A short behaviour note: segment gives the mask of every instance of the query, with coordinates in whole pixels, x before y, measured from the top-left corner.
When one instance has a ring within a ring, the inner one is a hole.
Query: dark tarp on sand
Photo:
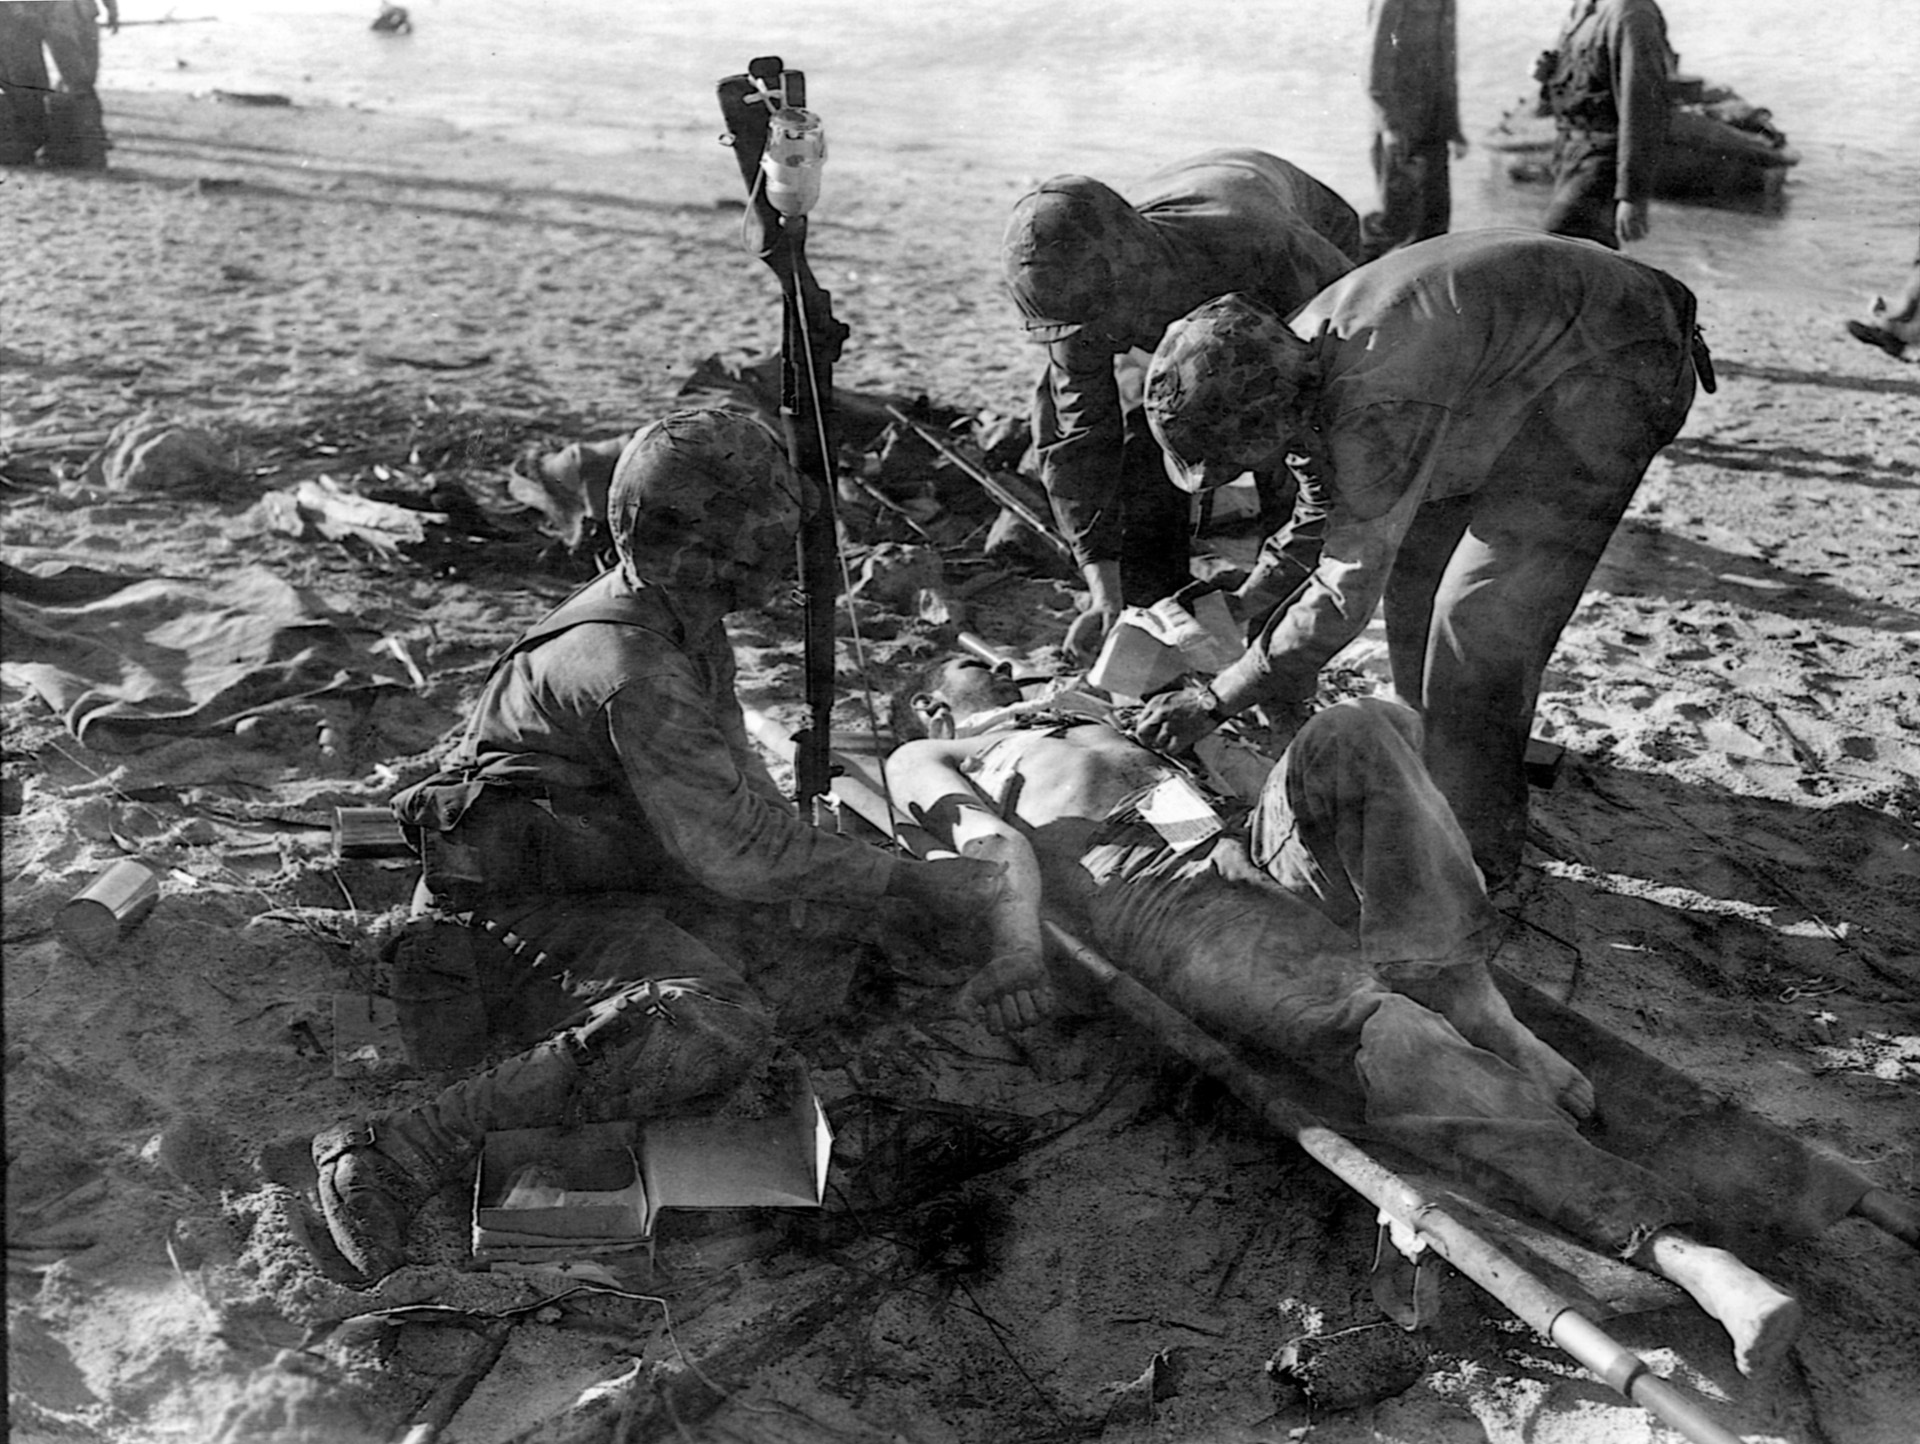
[[[230,728],[239,717],[303,698],[406,683],[397,659],[373,652],[380,634],[352,626],[273,573],[255,565],[218,580],[194,580],[109,572],[57,560],[39,559],[24,567],[0,560],[0,652],[6,680],[38,694],[84,745],[111,750]]]

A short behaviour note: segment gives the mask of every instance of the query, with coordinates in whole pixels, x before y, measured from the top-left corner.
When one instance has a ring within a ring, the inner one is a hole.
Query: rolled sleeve
[[[724,896],[757,903],[801,898],[848,904],[872,904],[884,891],[894,863],[890,855],[852,839],[815,829],[783,806],[736,756],[708,700],[690,672],[662,670],[629,682],[602,707],[611,743],[646,820],[669,854],[703,885]]]
[[[1325,484],[1333,497],[1317,564],[1291,602],[1270,617],[1243,657],[1216,678],[1212,688],[1224,708],[1233,712],[1258,703],[1300,702],[1312,696],[1320,669],[1364,630],[1384,592],[1396,553],[1428,490],[1448,415],[1443,408],[1410,404],[1370,408],[1338,425],[1330,436]]]

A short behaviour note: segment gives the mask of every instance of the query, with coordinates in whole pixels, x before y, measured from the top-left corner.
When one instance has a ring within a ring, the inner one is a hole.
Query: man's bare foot
[[[1798,1336],[1804,1313],[1796,1300],[1728,1252],[1695,1241],[1668,1229],[1654,1235],[1636,1258],[1687,1291],[1706,1312],[1720,1322],[1730,1338],[1737,1367],[1747,1377],[1763,1377],[1776,1368]]]
[[[1596,1096],[1591,1081],[1561,1054],[1528,1032],[1522,1052],[1525,1060],[1509,1059],[1548,1092],[1557,1104],[1579,1122],[1589,1118],[1595,1110]]]
[[[1596,1094],[1585,1074],[1516,1019],[1482,962],[1403,962],[1380,965],[1376,970],[1384,983],[1443,1015],[1469,1043],[1491,1052],[1525,1075],[1557,1106],[1578,1122],[1593,1115]]]

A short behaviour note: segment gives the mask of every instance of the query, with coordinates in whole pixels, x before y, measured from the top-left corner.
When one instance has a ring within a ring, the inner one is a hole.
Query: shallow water
[[[634,146],[711,145],[720,130],[713,83],[759,54],[778,54],[808,74],[809,103],[829,128],[826,211],[840,158],[927,165],[932,182],[949,166],[993,166],[1016,178],[1082,170],[1121,186],[1168,160],[1217,144],[1260,145],[1305,166],[1365,210],[1367,118],[1360,82],[1363,0],[1164,4],[1140,0],[892,0],[798,0],[782,5],[651,0],[412,0],[413,34],[387,38],[368,29],[379,4],[320,0],[122,0],[123,19],[216,15],[213,23],[129,26],[107,43],[105,80],[110,88],[278,90],[300,102],[352,104],[441,117],[590,155]],[[1686,277],[1711,275],[1843,316],[1900,278],[1920,235],[1920,107],[1904,88],[1920,49],[1909,0],[1664,0],[1672,40],[1686,68],[1767,107],[1802,156],[1777,203],[1758,210],[1657,204],[1654,236],[1634,253]],[[1460,0],[1463,127],[1475,141],[1526,91],[1533,56],[1554,40],[1566,8],[1561,0]],[[1456,167],[1455,227],[1535,221],[1546,194],[1506,180],[1496,153],[1481,145]]]

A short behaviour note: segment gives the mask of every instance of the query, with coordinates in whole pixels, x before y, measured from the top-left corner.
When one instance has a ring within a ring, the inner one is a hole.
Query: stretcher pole
[[[1287,1136],[1343,1182],[1425,1240],[1445,1260],[1596,1377],[1697,1444],[1744,1444],[1695,1401],[1652,1371],[1648,1364],[1579,1312],[1572,1302],[1414,1186],[1319,1120],[1195,1022],[1050,918],[1042,926],[1057,955],[1083,973],[1116,1009],[1186,1061],[1219,1080],[1275,1130]],[[848,768],[833,778],[832,791],[853,813],[923,856],[934,850],[931,835],[900,815],[887,798]],[[778,751],[781,732],[770,720],[753,713],[748,720],[753,734]]]
[[[1088,977],[1117,1010],[1188,1062],[1222,1082],[1270,1126],[1294,1139],[1309,1155],[1361,1195],[1425,1239],[1439,1255],[1604,1382],[1698,1444],[1742,1444],[1738,1437],[1713,1420],[1698,1403],[1655,1374],[1639,1356],[1614,1340],[1552,1288],[1394,1172],[1318,1120],[1192,1020],[1050,919],[1043,927],[1059,955]]]

